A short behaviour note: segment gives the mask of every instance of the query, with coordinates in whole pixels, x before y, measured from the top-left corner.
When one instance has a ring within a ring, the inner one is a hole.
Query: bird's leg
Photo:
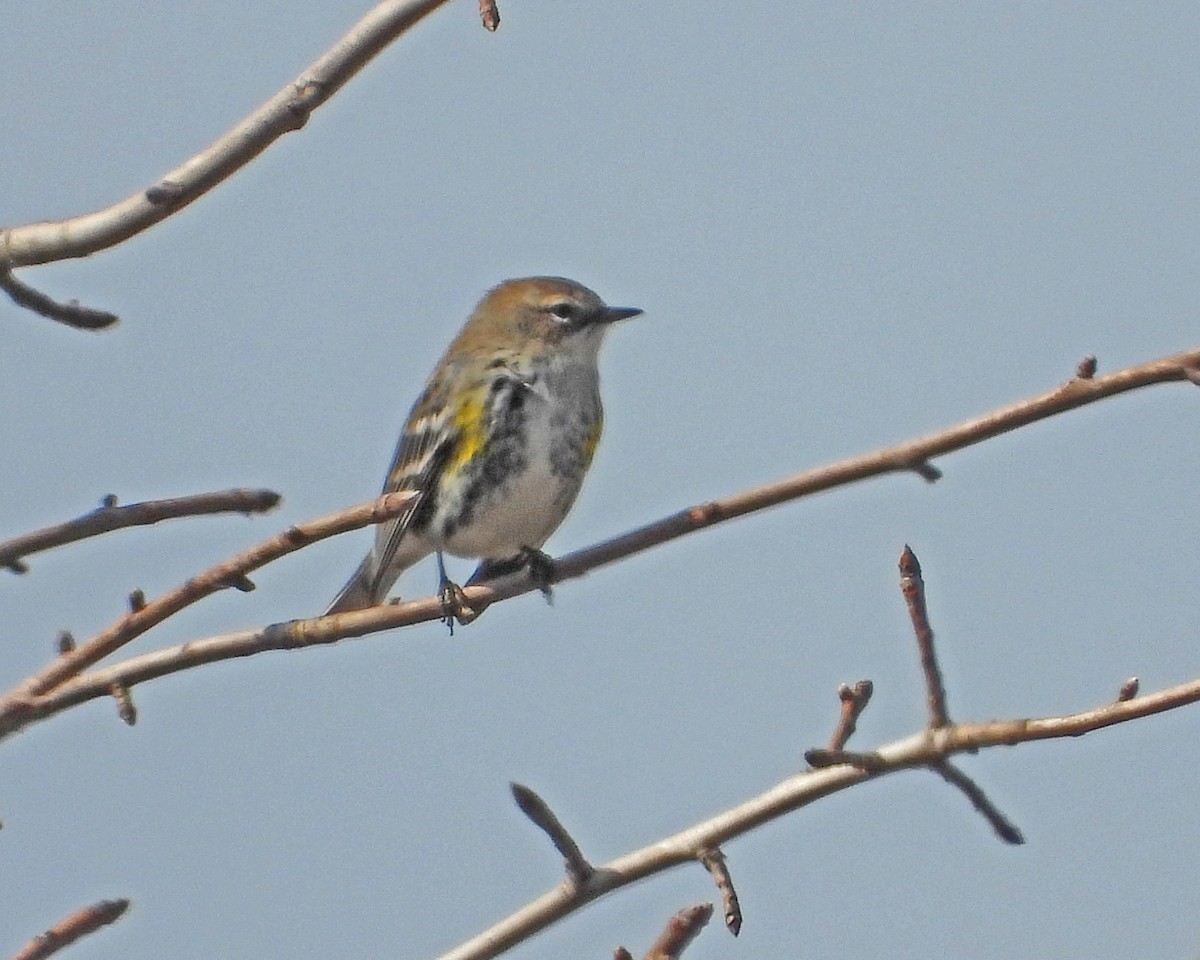
[[[436,553],[439,578],[439,587],[438,591],[442,610],[442,620],[447,626],[452,637],[456,618],[461,624],[465,625],[475,618],[476,614],[467,603],[467,599],[461,587],[449,579],[445,569],[443,553],[439,549]]]
[[[552,585],[557,575],[557,570],[553,559],[547,554],[541,550],[523,546],[521,556],[528,569],[532,580],[545,598],[548,605],[553,603]]]
[[[468,586],[488,580],[508,576],[527,569],[534,584],[542,593],[548,603],[552,603],[552,585],[557,575],[556,567],[552,558],[541,550],[529,547],[522,547],[516,555],[500,560],[484,559],[479,565],[467,582]]]

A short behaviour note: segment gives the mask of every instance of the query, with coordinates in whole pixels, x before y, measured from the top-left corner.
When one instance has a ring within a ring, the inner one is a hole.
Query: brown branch
[[[14,956],[11,960],[43,960],[82,937],[94,932],[103,926],[113,923],[125,913],[131,903],[126,898],[99,902],[79,910],[36,937]]]
[[[55,661],[0,700],[0,738],[23,725],[21,718],[27,716],[33,699],[44,695],[175,613],[213,593],[230,586],[243,586],[248,572],[321,539],[389,519],[402,513],[411,500],[411,493],[400,492],[306,523],[292,526],[280,534],[211,568],[154,600],[131,603],[132,609],[109,627],[85,642],[64,653]],[[108,681],[106,694],[116,685],[128,689],[136,683],[117,676]]]
[[[498,27],[500,23],[500,16],[495,0],[479,0],[479,12],[483,26],[489,31],[494,32]]]
[[[509,785],[514,798],[520,810],[537,826],[544,831],[564,858],[565,868],[572,885],[582,885],[593,875],[594,869],[584,855],[576,842],[542,798],[534,790],[515,782]]]
[[[378,4],[317,61],[244,120],[204,150],[163,176],[157,183],[105,209],[59,221],[28,224],[0,231],[0,272],[4,287],[16,301],[54,318],[71,323],[71,312],[10,277],[13,268],[83,257],[120,243],[184,208],[254,159],[283,135],[303,127],[311,115],[394,40],[448,0],[387,0]],[[85,329],[103,329],[116,321],[112,315],[76,307],[72,325]]]
[[[690,944],[709,921],[713,912],[712,904],[705,903],[682,909],[674,915],[646,955],[645,960],[676,960]]]
[[[870,770],[844,765],[798,773],[734,808],[599,867],[585,888],[568,889],[561,884],[485,931],[442,955],[438,960],[488,960],[598,898],[650,876],[695,860],[702,850],[715,847],[818,800],[872,779],[903,770],[940,765],[953,755],[1047,739],[1077,736],[1200,701],[1200,678],[1170,689],[1067,716],[960,724],[920,732],[878,749],[879,767]]]
[[[714,880],[722,899],[725,925],[735,937],[739,934],[744,920],[739,901],[725,857],[722,851],[716,848],[707,848],[699,852],[698,858]]]
[[[36,553],[124,528],[154,524],[164,520],[222,513],[239,513],[248,515],[270,511],[280,502],[280,494],[266,489],[233,489],[176,498],[141,502],[119,507],[113,495],[105,497],[100,507],[75,519],[28,533],[0,542],[0,565],[16,572],[25,572],[24,558]]]
[[[929,622],[924,585],[919,562],[914,552],[906,544],[899,561],[901,590],[907,606],[916,637],[920,661],[925,680],[930,728],[946,726],[949,722],[944,685],[934,646],[932,629]]]
[[[7,269],[0,269],[0,286],[16,304],[40,315],[78,329],[95,331],[105,329],[117,323],[119,319],[118,315],[108,312],[84,307],[74,300],[61,303],[20,281]]]
[[[840,706],[839,719],[829,743],[828,752],[841,752],[856,729],[857,720],[869,702],[873,692],[873,682],[867,678],[857,682],[853,687],[843,684],[837,688]]]
[[[931,766],[945,781],[960,790],[970,801],[975,810],[981,814],[1001,840],[1010,844],[1019,845],[1025,842],[1021,832],[994,804],[982,789],[967,775],[949,762],[943,762]]]
[[[562,582],[701,529],[756,511],[886,473],[906,471],[931,456],[960,449],[1036,421],[1109,397],[1153,384],[1200,379],[1199,349],[1162,358],[1091,379],[1072,381],[1056,389],[917,440],[829,465],[728,497],[698,505],[599,544],[561,557],[553,561],[554,582]],[[184,587],[152,603],[131,623],[127,617],[83,646],[102,651],[81,667],[78,650],[0,700],[0,739],[34,721],[107,693],[114,682],[129,686],[202,664],[261,653],[324,644],[442,618],[445,609],[439,596],[318,618],[297,620],[200,640],[129,659],[110,668],[90,672],[69,683],[63,681],[197,598]],[[464,599],[478,613],[491,604],[544,586],[523,573],[500,581],[463,587]],[[221,585],[236,585],[244,574],[235,559],[217,567],[225,578]],[[257,567],[281,554],[272,554],[253,564]],[[347,511],[345,516],[374,506],[370,504]],[[167,599],[186,592],[188,600]]]

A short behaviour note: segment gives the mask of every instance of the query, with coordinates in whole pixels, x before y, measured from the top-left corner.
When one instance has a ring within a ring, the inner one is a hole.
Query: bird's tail
[[[349,580],[338,593],[324,613],[327,615],[362,609],[376,605],[380,599],[374,594],[378,587],[373,562],[373,554],[369,553],[364,559]]]

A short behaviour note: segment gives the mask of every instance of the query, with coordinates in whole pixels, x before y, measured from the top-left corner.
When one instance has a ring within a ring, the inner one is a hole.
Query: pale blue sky
[[[271,517],[199,519],[119,534],[33,559],[28,577],[0,576],[5,687],[45,663],[59,628],[87,636],[117,617],[132,586],[153,594],[287,525],[374,495],[401,422],[431,365],[481,292],[508,275],[563,273],[647,314],[615,331],[602,357],[608,431],[578,507],[547,548],[569,551],[699,501],[946,426],[1064,381],[1088,352],[1107,370],[1196,346],[1200,220],[1200,9],[1194,4],[852,4],[508,0],[494,36],[460,0],[393,47],[300,131],[186,212],[110,253],[21,275],[50,293],[121,313],[123,325],[102,336],[70,331],[3,304],[0,537],[81,513],[110,491],[126,502],[240,485],[277,488],[285,502]],[[838,683],[872,677],[877,691],[855,742],[863,749],[918,729],[924,696],[895,571],[905,541],[922,561],[956,719],[1065,713],[1106,702],[1132,673],[1150,690],[1200,675],[1195,603],[1200,580],[1198,392],[1178,384],[1107,402],[941,460],[943,482],[890,477],[708,531],[561,587],[552,609],[533,596],[497,608],[451,639],[435,624],[322,649],[218,665],[138,688],[139,725],[127,730],[104,701],[71,711],[0,747],[0,953],[94,898],[131,896],[134,912],[72,955],[209,960],[436,956],[559,881],[558,858],[507,797],[514,778],[541,792],[600,863],[770,787],[829,735]],[[989,753],[963,762],[1027,835],[1024,848],[1004,848],[961,798],[931,775],[905,774],[835,797],[726,847],[747,917],[738,943],[714,924],[687,957],[1108,958],[1197,956],[1195,709],[1071,741]],[[73,2],[9,5],[0,39],[0,223],[55,218],[104,206],[150,184],[283,86],[355,21],[365,3]],[[367,531],[325,543],[261,572],[255,594],[219,594],[136,643],[130,652],[320,611],[368,546]],[[674,910],[715,895],[700,867],[676,871],[595,905],[513,953],[528,960],[608,956],[618,942],[643,951]],[[401,581],[406,595],[433,588],[432,562]]]

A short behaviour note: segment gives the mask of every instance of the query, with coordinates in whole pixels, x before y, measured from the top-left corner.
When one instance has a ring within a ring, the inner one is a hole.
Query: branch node
[[[145,191],[145,197],[148,202],[156,206],[174,205],[185,195],[185,189],[182,183],[168,179],[164,179]]]
[[[580,886],[593,875],[594,869],[584,856],[578,845],[541,797],[530,788],[515,782],[510,784],[510,789],[519,808],[532,822],[546,833],[556,848],[564,857],[566,871],[571,882]]]
[[[1137,696],[1140,685],[1139,678],[1135,676],[1126,680],[1121,686],[1118,692],[1117,702],[1122,702],[1130,700]]]
[[[1075,375],[1076,379],[1083,380],[1089,380],[1093,378],[1097,372],[1098,366],[1097,358],[1093,355],[1088,355],[1080,360],[1076,368]]]
[[[227,579],[227,585],[236,590],[246,593],[254,591],[256,587],[255,583],[244,573],[234,573]]]
[[[841,750],[832,750],[825,748],[810,748],[804,755],[807,763],[814,768],[822,768],[846,764],[853,766],[867,772],[871,772],[885,768],[886,763],[878,752],[860,752]]]
[[[14,559],[9,561],[5,565],[5,569],[15,574],[22,575],[29,572],[29,567],[27,563],[19,559]]]
[[[739,934],[743,919],[740,903],[723,852],[717,848],[705,848],[698,852],[697,857],[700,862],[711,875],[721,895],[726,926],[735,937]]]
[[[910,466],[910,469],[927,482],[933,483],[939,480],[943,477],[943,472],[927,460],[914,461]]]
[[[116,702],[119,717],[126,725],[131,726],[135,725],[137,721],[137,710],[128,687],[120,683],[113,683],[109,689]]]
[[[1194,365],[1184,365],[1182,369],[1185,378],[1193,384],[1200,385],[1200,366]]]

